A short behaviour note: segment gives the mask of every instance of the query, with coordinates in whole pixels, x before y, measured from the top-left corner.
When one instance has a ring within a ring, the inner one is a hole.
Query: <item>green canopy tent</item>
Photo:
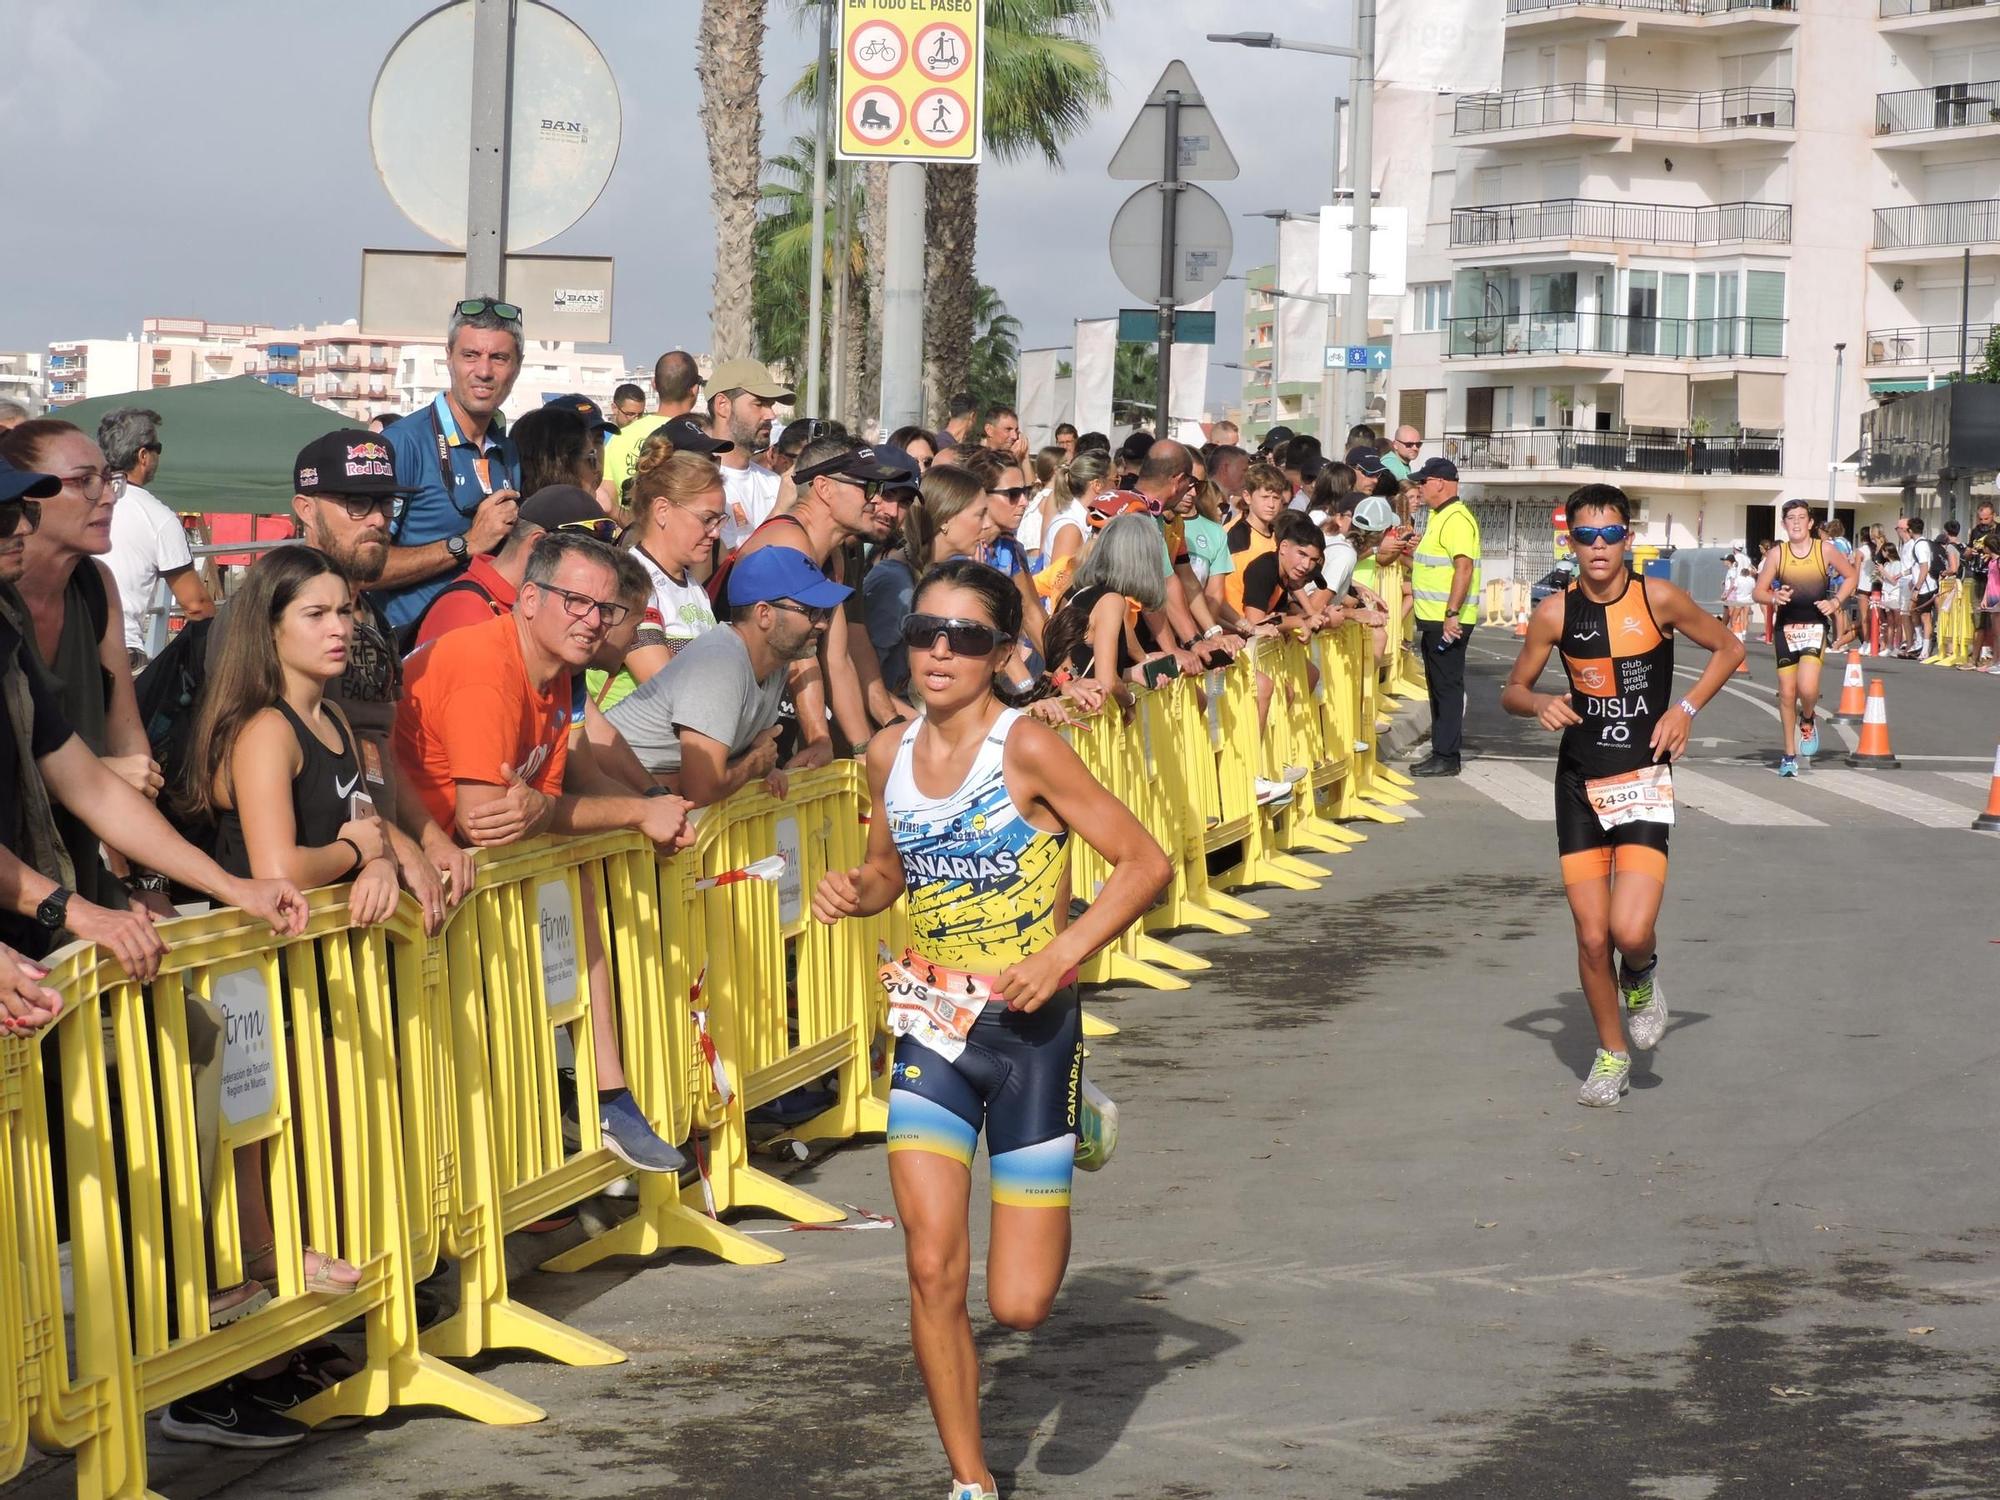
[[[74,423],[94,438],[99,420],[111,410],[136,406],[159,412],[163,462],[147,488],[176,512],[266,515],[288,512],[293,491],[293,468],[299,449],[324,433],[355,424],[343,415],[247,376],[183,386],[163,387],[89,399],[60,409],[52,414]]]

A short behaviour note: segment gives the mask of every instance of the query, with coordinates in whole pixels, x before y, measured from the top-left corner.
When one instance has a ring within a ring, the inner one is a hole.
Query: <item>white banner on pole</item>
[[[1400,298],[1406,295],[1409,242],[1407,209],[1399,205],[1376,204],[1372,209],[1369,292],[1371,298]],[[1351,277],[1354,238],[1352,205],[1325,205],[1321,210],[1320,254],[1318,272],[1320,289],[1331,295],[1347,296]]]
[[[1417,89],[1454,92],[1493,91],[1502,86],[1506,0],[1379,0],[1375,74],[1379,80]]]
[[[1073,374],[1058,376],[1054,382],[1057,425],[1065,423],[1075,426],[1075,384]]]
[[[1278,223],[1278,240],[1276,317],[1279,323],[1280,345],[1276,378],[1280,383],[1302,382],[1318,386],[1324,370],[1324,352],[1327,342],[1328,314],[1326,305],[1315,297],[1319,290],[1319,225],[1311,220],[1293,219]]]
[[[1050,348],[1020,351],[1017,363],[1017,396],[1015,405],[1020,426],[1031,452],[1051,442],[1057,421],[1056,370],[1062,350]]]
[[[1081,320],[1076,322],[1074,378],[1075,422],[1081,432],[1111,432],[1113,417],[1113,387],[1118,321],[1113,319]]]
[[[1205,406],[1212,345],[1176,342],[1171,352],[1168,425],[1162,430],[1170,437],[1199,446],[1206,438],[1200,425]],[[1213,307],[1213,295],[1209,294],[1190,304],[1183,310],[1210,311]]]

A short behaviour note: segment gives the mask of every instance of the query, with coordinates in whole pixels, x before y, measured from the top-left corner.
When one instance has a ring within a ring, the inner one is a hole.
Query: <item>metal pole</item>
[[[1339,386],[1341,377],[1336,371],[1324,368],[1324,354],[1320,386],[1320,438],[1328,459],[1343,456],[1345,449],[1332,446],[1342,440],[1333,431],[1335,414],[1339,407]],[[1338,97],[1334,102],[1332,153],[1332,191],[1327,203],[1335,207],[1340,202],[1343,178],[1341,160],[1343,114],[1351,102]],[[1338,320],[1333,299],[1325,287],[1320,292],[1326,299],[1323,342],[1330,347],[1336,342]],[[1323,220],[1320,232],[1325,236],[1330,226]]]
[[[1958,379],[1963,382],[1967,376],[1967,344],[1969,330],[1970,247],[1962,252],[1961,312],[1958,370]]]
[[[465,270],[465,295],[505,297],[505,237],[517,0],[474,0],[472,86]]]
[[[1830,429],[1826,520],[1834,520],[1838,470],[1841,399],[1844,366],[1844,342],[1835,343],[1834,391],[1832,421]]]
[[[834,0],[820,0],[820,17],[810,245],[808,328],[804,356],[806,383],[805,416],[823,416],[821,351],[824,316],[824,275],[827,162],[832,103],[836,87],[833,62]]]
[[[888,166],[882,321],[882,420],[885,431],[923,422],[923,397],[925,205],[925,168],[918,163],[898,162]]]
[[[845,422],[845,405],[853,394],[845,390],[845,363],[847,356],[847,312],[850,293],[851,251],[852,163],[840,162],[834,178],[838,202],[834,242],[833,303],[827,345],[828,416]]]
[[[1376,0],[1357,0],[1354,75],[1348,177],[1352,187],[1353,252],[1349,294],[1343,306],[1342,343],[1365,346],[1369,342],[1368,321],[1372,223],[1372,125],[1375,66]],[[1365,419],[1369,370],[1363,369],[1347,372],[1343,415],[1349,427]]]
[[[1162,199],[1162,257],[1157,305],[1159,322],[1158,335],[1157,405],[1155,411],[1154,433],[1157,440],[1169,437],[1171,381],[1171,358],[1174,342],[1176,244],[1180,170],[1178,142],[1182,94],[1177,90],[1168,90],[1164,97],[1165,121],[1165,157],[1160,187]]]

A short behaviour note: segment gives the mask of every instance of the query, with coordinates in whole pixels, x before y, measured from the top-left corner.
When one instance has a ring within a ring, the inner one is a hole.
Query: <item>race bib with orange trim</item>
[[[905,959],[883,963],[877,974],[889,997],[888,1029],[899,1036],[909,1036],[949,1060],[955,1060],[963,1053],[972,1026],[991,998],[990,986],[970,976]]]
[[[1608,830],[1634,822],[1647,822],[1671,825],[1675,822],[1675,808],[1670,765],[1661,763],[1620,775],[1586,780],[1584,784],[1585,795],[1602,828]]]
[[[1788,652],[1822,651],[1825,633],[1825,625],[1806,623],[1788,623],[1783,626],[1785,646]]]

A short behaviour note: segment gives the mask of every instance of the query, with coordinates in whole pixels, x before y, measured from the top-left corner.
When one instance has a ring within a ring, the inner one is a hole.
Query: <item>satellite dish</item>
[[[615,163],[620,145],[621,109],[615,82],[604,57],[576,23],[537,0],[522,0],[517,17],[505,250],[520,252],[559,235],[579,221],[601,194]],[[370,138],[376,169],[392,200],[419,229],[455,249],[464,250],[467,221],[474,13],[472,0],[454,0],[422,18],[400,37],[378,73],[370,105]]]

